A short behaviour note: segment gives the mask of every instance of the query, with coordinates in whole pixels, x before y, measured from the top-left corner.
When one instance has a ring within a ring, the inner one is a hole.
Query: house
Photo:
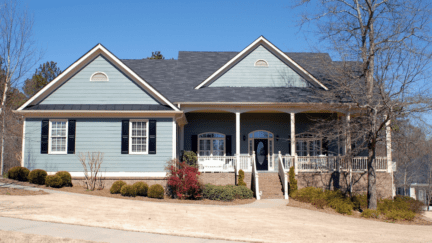
[[[415,199],[420,201],[426,205],[428,207],[424,207],[428,210],[432,210],[432,202],[429,202],[430,193],[432,193],[432,186],[427,183],[410,183],[407,188],[402,185],[397,186],[397,190],[395,194],[403,196],[408,196]]]
[[[328,80],[323,74],[327,66],[333,63],[329,55],[324,53],[285,53],[261,36],[240,52],[198,52],[180,51],[177,60],[120,59],[99,43],[19,108],[16,112],[25,116],[22,165],[31,169],[40,168],[52,173],[66,169],[76,179],[83,177],[83,169],[76,156],[81,152],[104,152],[103,170],[106,181],[118,179],[142,180],[163,182],[165,174],[164,168],[168,160],[179,157],[182,151],[195,151],[198,155],[198,161],[203,181],[218,184],[234,184],[239,169],[246,171],[246,181],[256,192],[258,198],[271,192],[286,198],[287,182],[286,173],[291,166],[295,167],[300,187],[320,183],[327,186],[332,181],[343,180],[342,175],[335,179],[335,172],[348,171],[338,166],[338,156],[347,148],[342,144],[337,147],[322,149],[326,146],[322,138],[304,137],[295,135],[306,131],[312,122],[311,117],[334,116],[349,119],[351,111],[348,106],[333,107],[310,97],[310,89],[328,90]],[[377,158],[378,182],[385,184],[382,195],[391,196],[391,152],[385,157]],[[359,157],[354,160],[353,170],[362,191],[365,187],[365,157]],[[391,141],[387,143],[387,151],[391,151]]]

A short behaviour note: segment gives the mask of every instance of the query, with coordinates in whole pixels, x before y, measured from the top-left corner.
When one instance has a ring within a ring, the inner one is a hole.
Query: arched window
[[[269,66],[267,62],[265,60],[259,59],[261,60],[258,60],[255,62],[255,66],[258,67],[267,67]]]
[[[253,154],[252,153],[254,150],[254,140],[257,139],[268,139],[268,151],[269,155],[273,155],[273,143],[274,137],[273,133],[263,130],[258,130],[256,131],[250,132],[248,136],[249,138],[249,144],[248,148],[249,154]]]
[[[203,133],[198,135],[198,154],[201,156],[211,156],[209,155],[218,156],[224,156],[225,154],[225,135],[220,133],[210,132],[206,133]]]
[[[91,76],[90,81],[109,81],[108,77],[105,73],[101,72],[97,72],[95,73]]]

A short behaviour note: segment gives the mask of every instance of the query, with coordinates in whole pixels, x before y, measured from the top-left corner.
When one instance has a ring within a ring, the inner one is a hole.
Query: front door
[[[268,161],[267,157],[268,153],[268,140],[266,139],[255,139],[254,142],[255,140],[254,148],[256,156],[256,164],[257,170],[268,170]]]

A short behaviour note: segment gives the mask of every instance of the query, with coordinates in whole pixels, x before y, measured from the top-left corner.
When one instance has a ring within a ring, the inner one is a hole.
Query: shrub
[[[407,210],[393,210],[389,211],[385,214],[385,218],[388,220],[406,220],[411,221],[414,219],[415,215],[415,213],[411,211]]]
[[[395,197],[394,201],[397,202],[401,203],[403,202],[407,204],[407,208],[411,211],[418,214],[423,212],[425,205],[420,201],[415,199],[408,196],[401,196],[399,195]]]
[[[141,196],[147,196],[148,190],[149,188],[147,183],[143,182],[137,182],[133,184],[133,188],[134,187],[136,191],[136,195]]]
[[[63,184],[63,182],[60,176],[56,175],[49,175],[46,177],[45,184],[48,187],[58,188],[61,188]]]
[[[11,179],[22,181],[28,181],[28,176],[30,172],[27,168],[19,166],[16,166],[9,169],[8,174],[8,178]]]
[[[179,166],[170,165],[169,170],[168,185],[170,188],[171,193],[181,199],[200,199],[202,196],[202,187],[198,180],[200,173],[197,168],[189,165],[185,162],[177,164]]]
[[[148,191],[148,197],[151,198],[156,198],[163,199],[164,197],[164,188],[159,184],[155,184],[151,186],[150,187]]]
[[[33,170],[29,173],[28,178],[30,183],[41,185],[45,185],[45,181],[47,176],[47,172],[43,170],[39,169],[34,169],[36,170]]]
[[[334,199],[329,202],[329,206],[334,209],[339,213],[342,214],[346,214],[351,215],[354,206],[353,204],[348,198],[342,199],[336,198],[338,199]]]
[[[361,212],[361,217],[368,218],[375,218],[375,219],[379,218],[380,213],[376,210],[368,209],[364,209],[362,213]]]
[[[236,186],[234,191],[235,193],[234,197],[237,199],[249,199],[253,198],[253,191],[245,186]]]
[[[119,181],[114,182],[110,189],[110,193],[113,194],[119,194],[121,190],[121,188],[125,185],[127,184],[123,181],[121,180],[117,180]]]
[[[72,187],[72,179],[70,173],[66,171],[60,171],[55,174],[59,176],[62,178],[63,184],[62,186]]]
[[[183,155],[182,160],[188,164],[188,165],[196,167],[197,165],[197,156],[195,152],[191,151],[185,151]]]
[[[367,194],[366,193],[362,194],[354,195],[351,200],[352,200],[354,207],[354,209],[359,211],[363,211],[367,209]]]
[[[135,197],[136,197],[137,193],[136,188],[134,186],[130,185],[123,185],[121,188],[120,192],[122,196]]]
[[[291,196],[294,192],[298,190],[297,181],[295,178],[295,175],[294,166],[292,166],[289,171],[289,195]]]
[[[238,186],[246,186],[246,183],[244,181],[245,175],[243,170],[239,170],[238,174],[239,172],[238,182]]]
[[[232,186],[234,185],[219,186],[208,184],[207,183],[204,187],[203,192],[203,198],[210,199],[208,200],[227,201],[231,201],[235,199],[248,199],[253,198],[253,191],[248,188],[244,186]]]

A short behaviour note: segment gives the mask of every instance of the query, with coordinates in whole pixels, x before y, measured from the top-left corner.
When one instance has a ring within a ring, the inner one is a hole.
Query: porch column
[[[387,172],[390,173],[391,173],[393,168],[392,167],[392,156],[391,139],[391,133],[390,120],[386,122],[386,144],[387,160],[388,166],[387,164],[388,169]]]
[[[346,127],[345,134],[346,138],[345,155],[347,154],[351,155],[351,150],[352,146],[351,143],[350,124],[350,111],[349,109],[346,115]],[[350,155],[348,158],[349,159],[348,164],[349,173],[350,187],[350,192],[352,193],[353,182],[352,177],[352,163],[353,157],[352,159]]]
[[[180,150],[183,151],[184,151],[184,125],[180,126]]]
[[[240,158],[240,112],[236,112],[236,173],[238,176],[238,170]]]
[[[290,113],[290,126],[291,124],[290,131],[291,149],[291,156],[294,156],[294,167],[295,173],[297,176],[298,172],[297,160],[296,147],[295,130],[295,113]]]

